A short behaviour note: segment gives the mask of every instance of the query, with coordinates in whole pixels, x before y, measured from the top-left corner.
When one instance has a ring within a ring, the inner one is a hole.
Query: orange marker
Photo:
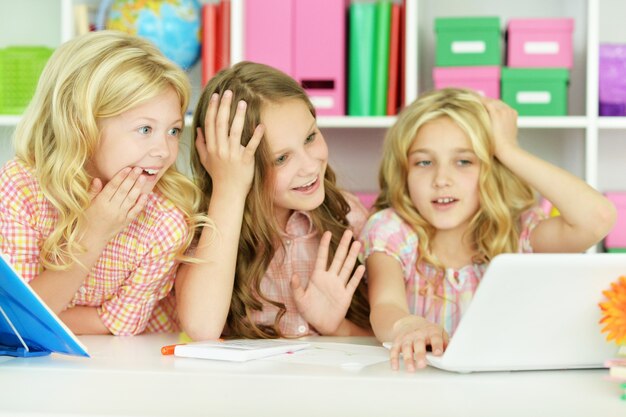
[[[162,347],[161,350],[161,354],[164,355],[173,355],[175,350],[175,347],[181,344],[176,344],[172,345],[167,345]]]

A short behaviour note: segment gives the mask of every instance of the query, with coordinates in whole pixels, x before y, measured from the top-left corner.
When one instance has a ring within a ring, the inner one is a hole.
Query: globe
[[[117,30],[149,39],[159,48],[164,55],[184,69],[188,69],[198,60],[200,53],[200,21],[201,9],[197,0],[115,0],[102,3],[108,3],[109,9],[106,24],[107,29]]]

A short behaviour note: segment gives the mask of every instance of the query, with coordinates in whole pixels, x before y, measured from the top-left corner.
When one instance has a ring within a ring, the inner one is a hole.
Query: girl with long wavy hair
[[[425,352],[429,347],[435,355],[441,355],[468,306],[488,264],[497,254],[508,252],[582,252],[608,234],[615,219],[615,209],[608,200],[577,177],[528,153],[517,145],[517,113],[501,101],[482,98],[467,89],[446,89],[426,94],[403,110],[385,138],[379,178],[381,191],[375,205],[376,210],[361,233],[367,269],[372,326],[378,340],[393,342],[390,354],[392,368],[398,369],[400,355],[409,371],[425,366]],[[535,190],[560,209],[561,216],[546,219],[537,206]]]
[[[210,229],[201,233],[193,255],[206,262],[181,267],[176,280],[177,305],[182,327],[192,339],[214,339],[221,336],[251,338],[297,337],[314,334],[339,335],[371,334],[365,292],[359,284],[365,268],[356,261],[361,245],[352,238],[366,221],[367,213],[357,199],[337,187],[333,170],[328,165],[328,150],[323,136],[316,124],[315,109],[302,87],[285,73],[261,64],[243,62],[218,73],[205,87],[195,113],[193,125],[196,132],[196,149],[192,151],[192,167],[197,183],[204,192],[209,217],[215,222],[215,233]]]
[[[189,84],[186,74],[162,55],[149,41],[117,32],[99,31],[78,37],[60,46],[53,54],[42,73],[34,96],[13,135],[17,155],[0,170],[0,250],[49,307],[77,334],[103,334],[130,335],[146,331],[171,331],[177,329],[167,297],[173,285],[176,268],[193,239],[193,229],[208,222],[199,212],[202,195],[193,182],[176,170],[174,164],[189,97]]]

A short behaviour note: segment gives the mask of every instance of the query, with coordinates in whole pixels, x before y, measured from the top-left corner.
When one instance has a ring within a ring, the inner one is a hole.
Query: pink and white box
[[[617,209],[617,220],[612,230],[606,237],[604,243],[606,248],[626,248],[626,192],[608,192],[604,194],[609,200],[613,202]]]
[[[279,69],[291,76],[304,87],[319,115],[345,115],[346,15],[348,0],[245,0],[245,32],[244,59],[269,65]]]
[[[511,19],[508,24],[507,66],[512,67],[541,67],[546,68],[550,67],[573,68],[573,36],[574,20],[570,18],[556,18],[554,19]]]
[[[501,71],[499,66],[486,66],[482,67],[475,66],[471,67],[435,67],[433,70],[433,77],[436,90],[448,87],[465,88],[474,90],[484,96],[496,99],[500,99],[500,85]]]

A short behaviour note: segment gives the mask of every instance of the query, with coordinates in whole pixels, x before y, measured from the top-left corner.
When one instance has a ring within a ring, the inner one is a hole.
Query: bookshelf
[[[626,42],[626,35],[622,34],[620,16],[626,15],[626,4],[620,0],[528,0],[524,2],[502,2],[498,0],[406,0],[406,21],[405,102],[411,102],[422,92],[432,88],[432,69],[434,61],[434,18],[442,16],[500,16],[503,27],[512,17],[571,17],[575,19],[574,42],[574,63],[569,90],[569,115],[561,117],[520,117],[520,142],[523,147],[585,179],[588,183],[602,191],[626,190],[626,176],[622,167],[626,158],[626,141],[622,140],[626,129],[626,118],[598,117],[598,47],[600,42]],[[329,145],[332,163],[343,186],[359,191],[375,191],[377,187],[377,173],[383,136],[387,128],[393,124],[395,117],[364,117],[323,116],[318,119]],[[1,2],[0,16],[15,16],[11,19],[3,19],[6,24],[0,37],[0,48],[10,44],[43,44],[53,47],[74,36],[73,5],[86,3],[96,8],[98,0],[25,0],[21,2]],[[244,0],[231,0],[231,62],[239,62],[244,55]],[[0,163],[12,156],[6,145],[20,116],[0,115]],[[197,65],[190,70],[195,98],[201,89]],[[186,161],[188,150],[184,148],[180,151],[183,165]],[[32,20],[34,24],[24,25],[25,20]]]

